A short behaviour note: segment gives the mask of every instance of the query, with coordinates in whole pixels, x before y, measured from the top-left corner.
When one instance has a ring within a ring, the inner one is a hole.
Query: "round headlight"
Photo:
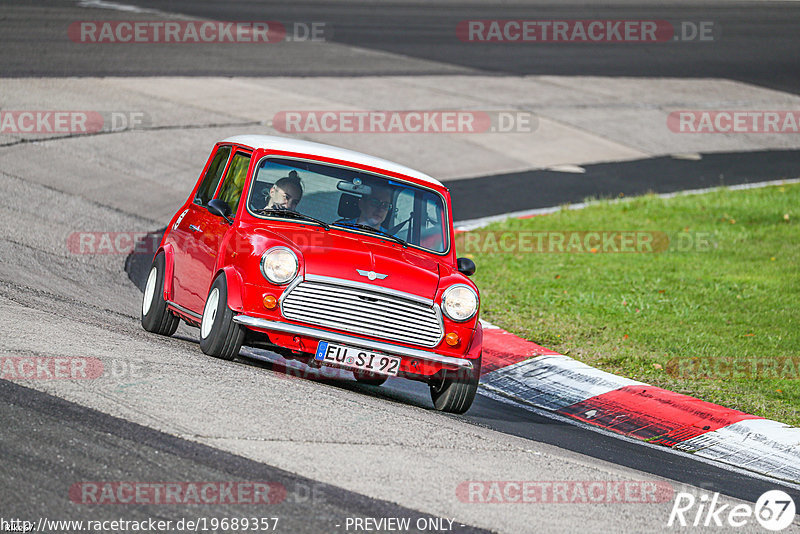
[[[287,247],[278,246],[268,250],[262,255],[261,262],[261,272],[268,281],[278,285],[282,285],[287,283],[294,279],[297,274],[299,265],[296,255]]]
[[[458,284],[448,288],[443,294],[442,303],[442,310],[447,317],[454,321],[463,322],[473,317],[477,311],[478,307],[478,297],[474,290],[467,286],[462,284]]]

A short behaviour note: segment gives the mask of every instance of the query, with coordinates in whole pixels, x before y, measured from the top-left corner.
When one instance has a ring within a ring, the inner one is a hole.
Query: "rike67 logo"
[[[732,505],[719,503],[719,493],[715,493],[710,498],[708,494],[703,494],[698,497],[690,493],[682,492],[677,493],[667,524],[668,527],[676,526],[713,527],[736,528],[751,524],[754,518],[764,528],[770,531],[780,531],[786,529],[794,521],[796,510],[795,503],[790,495],[780,490],[770,490],[760,496],[755,505],[745,504]]]

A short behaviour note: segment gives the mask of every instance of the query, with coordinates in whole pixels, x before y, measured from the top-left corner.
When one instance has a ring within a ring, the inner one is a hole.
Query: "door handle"
[[[198,232],[202,233],[202,231],[198,226],[194,225],[189,225],[189,229],[194,232]]]

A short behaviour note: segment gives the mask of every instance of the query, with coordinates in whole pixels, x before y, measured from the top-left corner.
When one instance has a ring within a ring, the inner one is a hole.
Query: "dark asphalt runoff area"
[[[559,3],[543,1],[504,3],[458,2],[429,3],[424,1],[373,4],[368,2],[213,2],[140,0],[135,4],[215,20],[277,20],[285,23],[316,21],[325,22],[331,26],[332,41],[500,74],[534,74],[598,76],[723,77],[794,92],[800,89],[800,58],[798,54],[797,28],[800,23],[800,10],[793,3],[743,2],[699,5],[684,3],[625,2],[618,5],[593,5],[589,2]],[[463,42],[456,37],[456,28],[461,21],[498,19],[575,20],[664,20],[679,28],[683,22],[695,23],[711,22],[715,41],[670,42],[651,44],[615,43],[599,44],[541,44]]]
[[[597,5],[587,2],[524,1],[512,3],[402,1],[387,3],[352,1],[263,2],[174,0],[133,0],[120,3],[196,18],[225,21],[278,21],[293,33],[294,24],[322,23],[325,40],[427,61],[395,63],[380,55],[351,57],[346,51],[323,50],[297,41],[250,45],[211,44],[200,47],[148,44],[129,46],[125,44],[102,45],[71,42],[66,34],[70,23],[88,20],[161,20],[156,13],[74,8],[78,2],[5,0],[0,25],[0,77],[39,76],[281,76],[304,75],[347,76],[393,74],[448,74],[447,66],[501,75],[630,76],[726,78],[795,93],[800,92],[800,46],[796,30],[800,25],[800,9],[795,2],[735,2],[705,3],[628,1],[613,5]],[[460,41],[456,30],[461,21],[498,19],[545,20],[664,20],[673,26],[682,39],[684,24],[710,24],[712,40],[695,40],[648,43],[496,43]]]
[[[655,193],[671,193],[679,191],[756,183],[777,180],[792,179],[800,176],[800,150],[768,150],[762,151],[702,154],[701,159],[693,160],[665,156],[632,161],[583,165],[584,173],[561,172],[550,170],[536,170],[449,181],[445,184],[451,192],[454,220],[460,221],[514,212],[583,202],[589,199],[606,199]]]

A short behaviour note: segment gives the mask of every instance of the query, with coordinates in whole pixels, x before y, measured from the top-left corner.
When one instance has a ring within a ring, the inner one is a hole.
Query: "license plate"
[[[372,352],[363,349],[335,344],[324,341],[320,341],[316,350],[315,359],[325,364],[333,365],[385,375],[396,376],[400,367],[401,357]]]

